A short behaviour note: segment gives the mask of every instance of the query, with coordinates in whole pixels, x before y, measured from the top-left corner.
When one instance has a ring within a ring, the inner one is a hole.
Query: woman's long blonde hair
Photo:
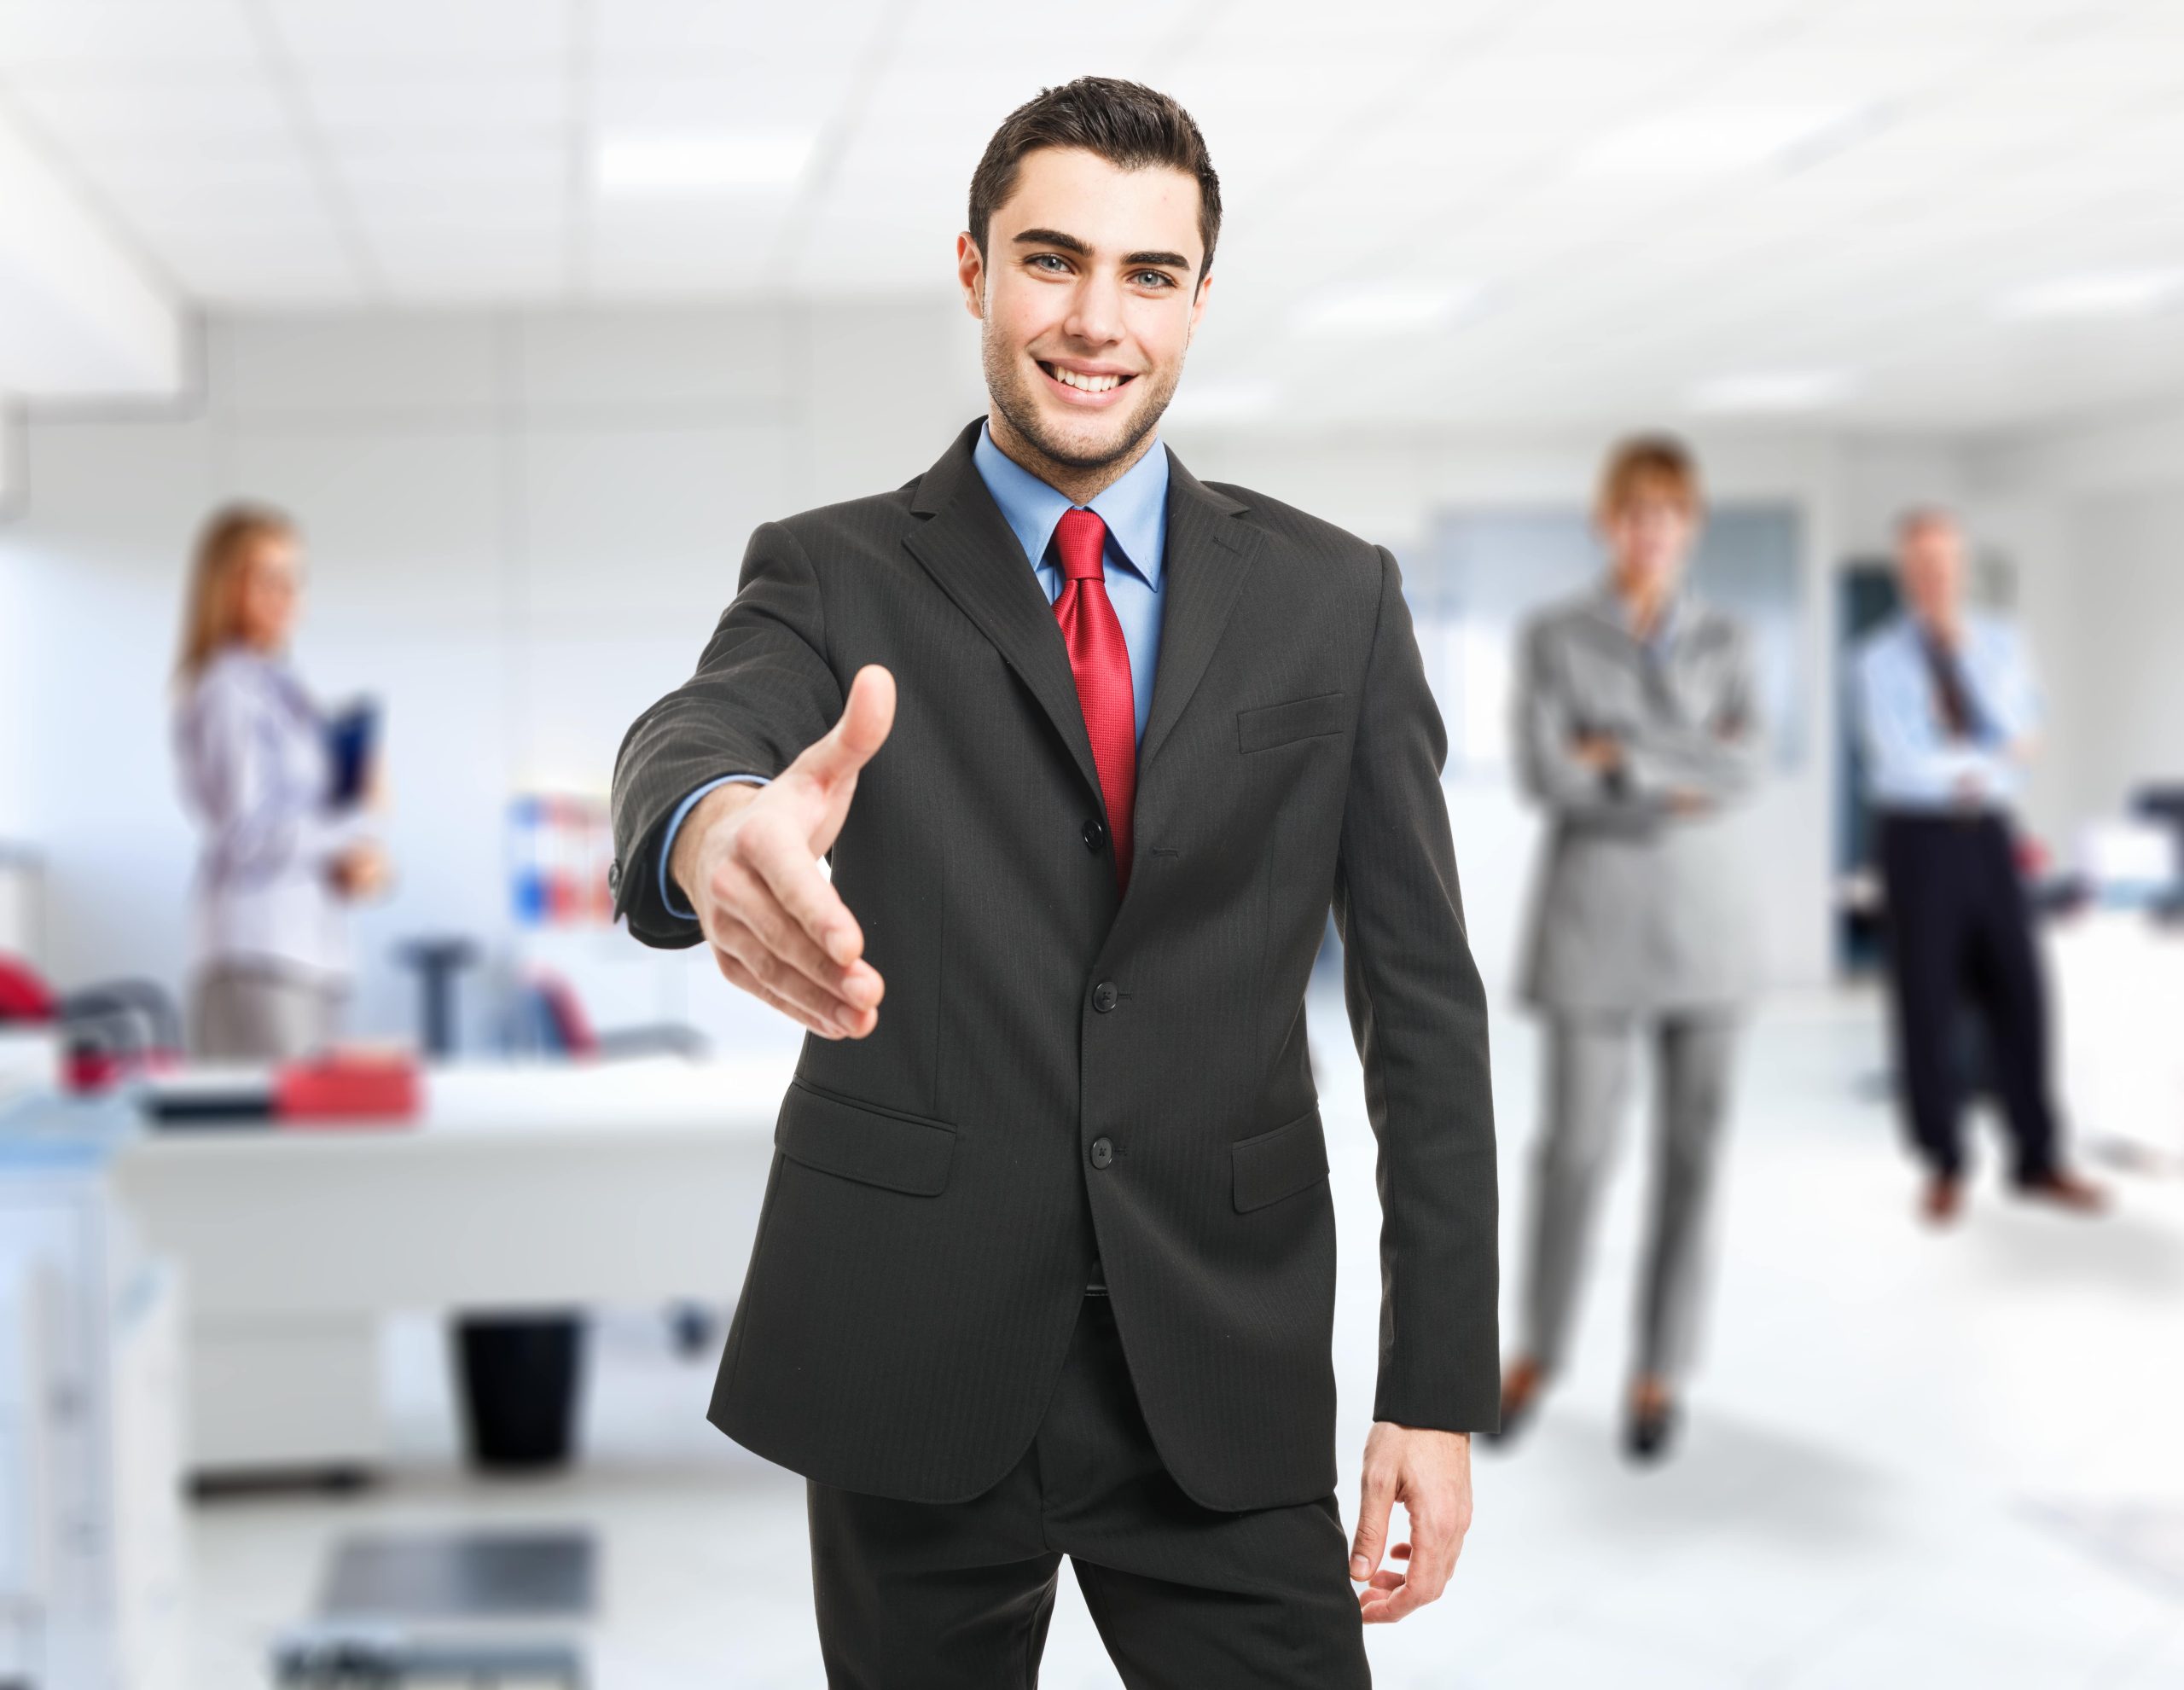
[[[195,682],[220,649],[235,637],[243,574],[255,544],[268,539],[293,540],[298,533],[296,524],[284,513],[269,505],[235,502],[215,510],[200,529],[194,554],[185,603],[176,679],[185,686]]]

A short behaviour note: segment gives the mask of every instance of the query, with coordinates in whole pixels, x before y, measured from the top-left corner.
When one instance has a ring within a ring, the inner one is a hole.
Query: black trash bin
[[[564,1466],[572,1454],[582,1364],[584,1324],[578,1315],[462,1319],[456,1331],[466,1426],[472,1460],[479,1466],[500,1470],[535,1470]]]

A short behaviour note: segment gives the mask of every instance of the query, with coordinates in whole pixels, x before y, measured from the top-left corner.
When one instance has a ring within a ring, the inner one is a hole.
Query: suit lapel
[[[1041,706],[1067,746],[1092,793],[1100,793],[1097,772],[1059,623],[1017,540],[978,472],[971,453],[980,425],[974,422],[921,480],[911,508],[927,519],[905,538],[907,545],[939,585],[1000,652]]]
[[[1258,532],[1232,520],[1246,506],[1199,483],[1170,452],[1161,642],[1151,708],[1138,754],[1141,798],[1144,773],[1191,700],[1220,640],[1258,545]]]
[[[920,481],[911,508],[926,520],[907,537],[906,544],[936,581],[1010,664],[1060,735],[1091,793],[1101,790],[1067,653],[1054,611],[976,468],[971,451],[980,425],[973,423]],[[1246,507],[1197,481],[1170,452],[1161,644],[1147,724],[1138,751],[1141,801],[1145,772],[1194,695],[1223,635],[1258,544],[1258,535],[1231,520]]]

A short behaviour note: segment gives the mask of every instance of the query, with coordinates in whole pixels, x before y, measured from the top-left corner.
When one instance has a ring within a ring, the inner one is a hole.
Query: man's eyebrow
[[[1091,249],[1086,243],[1076,237],[1058,230],[1042,229],[1032,229],[1020,232],[1013,238],[1017,244],[1054,247],[1083,256],[1090,256]]]
[[[1021,231],[1014,237],[1015,244],[1055,247],[1083,257],[1092,257],[1092,248],[1083,240],[1059,230],[1046,229],[1032,229]],[[1130,253],[1123,261],[1125,267],[1162,266],[1189,271],[1193,264],[1186,256],[1174,252],[1149,250]]]

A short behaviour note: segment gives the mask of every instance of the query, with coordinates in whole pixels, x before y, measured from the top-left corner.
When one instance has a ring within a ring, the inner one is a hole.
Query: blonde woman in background
[[[200,535],[189,586],[178,666],[175,738],[183,799],[204,834],[194,891],[197,970],[190,997],[193,1054],[212,1060],[259,1061],[291,1060],[321,1049],[334,1038],[351,974],[344,905],[378,892],[390,874],[385,852],[361,832],[362,803],[338,801],[329,724],[287,660],[303,588],[300,536],[292,520],[269,508],[235,505],[214,513]]]
[[[1736,620],[1694,600],[1680,584],[1704,514],[1697,467],[1678,441],[1650,436],[1623,443],[1606,465],[1594,514],[1609,567],[1599,585],[1535,617],[1524,633],[1514,730],[1524,788],[1548,817],[1525,967],[1525,996],[1545,1021],[1546,1107],[1534,1168],[1519,1351],[1503,1371],[1502,1436],[1519,1427],[1563,1362],[1600,1187],[1625,1106],[1635,1047],[1649,1047],[1658,1094],[1653,1199],[1623,1441],[1634,1458],[1657,1461],[1670,1448],[1700,1316],[1707,1225],[1741,1009],[1753,980],[1747,862],[1722,816],[1755,783],[1763,756],[1749,639]]]

